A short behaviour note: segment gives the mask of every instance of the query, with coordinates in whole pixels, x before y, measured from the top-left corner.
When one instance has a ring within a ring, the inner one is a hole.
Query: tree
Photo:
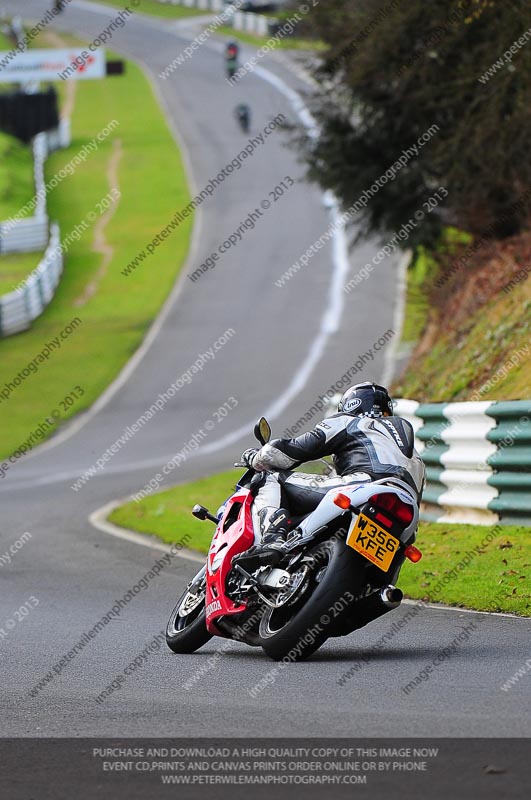
[[[329,0],[314,7],[310,20],[314,33],[330,46],[315,74],[324,91],[312,101],[322,131],[318,142],[304,142],[310,177],[335,191],[345,207],[349,207],[393,165],[404,151],[417,145],[428,130],[436,131],[407,163],[375,192],[360,217],[367,231],[394,231],[417,213],[440,186],[449,192],[440,212],[429,213],[411,235],[409,243],[432,242],[443,224],[450,222],[479,235],[490,229],[500,238],[517,232],[527,225],[529,215],[531,104],[531,7],[526,0]]]

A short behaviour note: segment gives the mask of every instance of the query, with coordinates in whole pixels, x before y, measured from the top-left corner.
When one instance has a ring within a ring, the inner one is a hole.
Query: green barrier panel
[[[497,450],[487,461],[495,472],[487,482],[499,490],[499,496],[489,503],[489,509],[498,514],[502,522],[512,523],[531,524],[531,401],[507,401],[494,403],[485,413],[497,420],[497,426],[489,432],[487,438],[497,445]]]
[[[496,446],[496,451],[487,458],[487,464],[494,472],[487,477],[487,484],[497,490],[498,496],[488,503],[487,509],[497,515],[502,523],[531,525],[531,400],[495,402],[480,412],[496,420],[496,426],[484,434],[485,440]],[[439,507],[441,494],[448,492],[448,487],[440,481],[444,471],[443,458],[453,446],[462,446],[458,442],[448,445],[441,436],[451,422],[443,415],[451,404],[445,403],[428,403],[418,405],[414,415],[425,423],[416,432],[416,436],[425,446],[421,454],[426,467],[427,483],[423,498],[424,502]],[[423,519],[436,518],[433,509],[423,515]],[[461,433],[464,426],[460,425]]]
[[[424,420],[424,425],[416,433],[417,438],[425,444],[421,455],[426,466],[426,474],[427,482],[423,498],[425,502],[438,505],[440,496],[447,491],[447,487],[439,480],[444,468],[441,458],[449,449],[449,445],[441,439],[441,434],[448,427],[449,422],[442,413],[447,404],[422,404],[415,410],[415,415]]]

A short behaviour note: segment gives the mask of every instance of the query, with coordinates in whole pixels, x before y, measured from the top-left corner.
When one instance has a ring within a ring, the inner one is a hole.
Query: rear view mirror
[[[271,435],[271,429],[269,424],[265,417],[261,417],[254,427],[254,432],[255,438],[263,445],[270,441]]]

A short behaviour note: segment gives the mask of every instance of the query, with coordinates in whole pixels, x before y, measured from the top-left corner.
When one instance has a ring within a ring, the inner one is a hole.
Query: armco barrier
[[[236,30],[253,34],[259,36],[267,36],[275,29],[278,24],[277,20],[258,13],[241,11],[237,10],[237,2],[232,10],[232,14],[226,19],[226,25],[231,26]],[[231,11],[231,6],[224,3],[223,0],[158,0],[158,2],[174,5],[178,5],[218,13],[224,10],[228,13]]]
[[[241,11],[236,11],[232,16],[230,24],[237,30],[253,34],[259,36],[267,36],[271,25],[277,21],[263,15]]]
[[[46,249],[44,257],[21,287],[10,293],[0,296],[0,337],[12,335],[28,328],[33,320],[42,313],[54,295],[63,267],[63,257],[60,245],[60,234],[58,225],[49,226],[46,208],[46,188],[44,170],[44,164],[49,154],[59,148],[68,146],[70,142],[70,124],[68,120],[62,120],[58,129],[38,134],[33,141],[35,194],[34,217],[18,220],[10,220],[0,224],[0,254],[30,252]]]
[[[12,223],[0,223],[0,254],[20,253],[41,251],[45,248],[48,241],[49,230],[48,219],[46,215],[36,216],[30,218],[20,220]]]
[[[41,314],[53,297],[61,276],[63,268],[63,257],[61,246],[59,228],[57,224],[52,224],[49,243],[43,258],[38,266],[31,274],[21,288],[0,297],[0,336],[6,336],[14,334],[29,328],[33,320]]]
[[[34,213],[32,217],[15,220],[10,220],[0,223],[0,254],[31,252],[45,249],[48,239],[48,220],[46,210],[46,198],[44,172],[44,163],[51,149],[48,144],[46,133],[40,133],[33,140],[33,146],[35,202]]]
[[[531,524],[531,401],[479,402],[420,404],[407,400],[398,400],[396,407],[396,413],[409,419],[414,426],[418,449],[426,465],[427,485],[424,494],[424,517],[441,521],[449,520],[490,524],[493,522]]]
[[[426,465],[427,483],[423,496],[422,517],[429,520],[488,524],[497,523],[531,525],[531,400],[499,402],[471,402],[422,404],[412,400],[401,399],[396,402],[395,413],[410,421],[415,431],[416,447]],[[341,396],[337,395],[330,400],[330,414],[334,411]]]

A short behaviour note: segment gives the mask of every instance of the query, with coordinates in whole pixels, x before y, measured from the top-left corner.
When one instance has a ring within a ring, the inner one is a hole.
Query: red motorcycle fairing
[[[211,544],[207,558],[206,587],[206,628],[211,634],[228,638],[227,634],[215,624],[216,619],[222,616],[228,616],[240,613],[245,610],[246,604],[236,605],[225,593],[226,580],[231,567],[233,557],[245,551],[254,544],[254,532],[252,520],[251,506],[254,498],[248,488],[240,489],[227,501],[223,515],[219,522]]]

